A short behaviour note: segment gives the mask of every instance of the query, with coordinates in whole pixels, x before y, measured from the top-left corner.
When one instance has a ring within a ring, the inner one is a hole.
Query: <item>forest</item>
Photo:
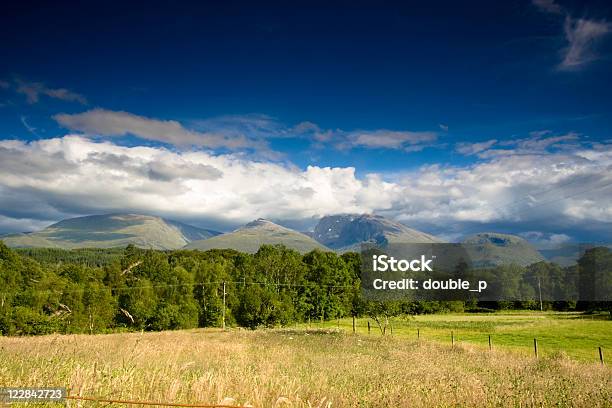
[[[342,254],[315,250],[303,255],[286,247],[264,245],[253,255],[230,250],[186,251],[164,251],[140,249],[132,245],[117,249],[60,250],[56,249],[10,249],[0,241],[0,332],[4,335],[29,335],[55,333],[99,333],[123,331],[151,331],[205,327],[236,326],[250,328],[284,326],[312,321],[327,320],[351,316],[371,316],[379,325],[389,316],[450,312],[492,312],[502,309],[589,310],[610,310],[610,302],[564,301],[539,301],[534,293],[528,300],[485,302],[473,299],[438,301],[412,301],[408,300],[376,301],[364,298],[360,287],[361,255],[353,252]],[[612,257],[608,248],[598,247],[586,251],[576,266],[562,268],[555,263],[541,262],[525,267],[514,265],[500,266],[489,271],[495,278],[516,282],[507,286],[520,290],[520,280],[527,276],[535,276],[543,287],[559,287],[570,283],[581,289],[581,296],[593,287],[588,283],[594,280],[602,258],[609,267]]]

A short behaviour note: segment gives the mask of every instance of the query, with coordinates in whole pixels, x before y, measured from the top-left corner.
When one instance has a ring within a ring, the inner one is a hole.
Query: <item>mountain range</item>
[[[36,232],[4,235],[0,237],[9,247],[45,247],[66,249],[92,247],[104,248],[121,247],[131,244],[145,248],[170,250],[182,248],[204,250],[215,248],[229,248],[244,252],[254,253],[262,244],[282,244],[303,253],[316,249],[331,250],[338,252],[359,251],[361,244],[366,243],[383,246],[394,243],[439,243],[444,242],[434,236],[408,227],[403,224],[378,215],[364,214],[346,214],[326,216],[320,219],[312,232],[303,233],[287,228],[264,219],[258,219],[228,233],[200,228],[179,222],[158,217],[138,214],[103,214],[67,219]],[[497,233],[480,233],[467,238],[462,242],[469,247],[472,260],[476,265],[499,264],[512,262],[526,265],[546,259],[529,242],[517,236]]]
[[[378,215],[364,214],[327,215],[319,221],[314,230],[313,238],[324,245],[339,252],[358,251],[361,244],[368,243],[384,246],[390,243],[437,243],[444,242],[426,233],[412,229],[400,223]]]
[[[327,248],[307,235],[301,233],[279,225],[264,219],[258,219],[243,226],[232,232],[205,239],[194,241],[188,244],[185,249],[193,249],[206,250],[216,248],[225,248],[234,249],[243,252],[253,253],[257,251],[262,244],[282,244],[303,253],[309,252],[314,249],[329,250]]]
[[[482,267],[514,263],[524,266],[541,261],[545,260],[544,256],[526,240],[520,237],[514,235],[488,232],[476,234],[466,238],[462,241],[471,261],[475,266]]]
[[[222,233],[216,231],[199,228],[175,221],[153,216],[136,214],[103,214],[67,219],[51,225],[38,232],[14,234],[7,235],[0,237],[9,247],[44,247],[69,249],[94,247],[99,248],[121,247],[130,244],[145,248],[160,249],[179,249],[193,241],[213,237]]]

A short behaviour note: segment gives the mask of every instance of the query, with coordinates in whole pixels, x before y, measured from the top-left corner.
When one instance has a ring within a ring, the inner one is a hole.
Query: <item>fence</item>
[[[604,354],[604,350],[603,346],[597,346],[594,351],[595,357],[599,359],[599,361],[602,365],[605,364]],[[450,330],[449,336],[451,347],[454,348],[455,344],[458,340],[458,336],[456,330]],[[535,358],[539,358],[540,355],[537,337],[533,337],[533,351]],[[488,333],[486,338],[489,351],[493,351],[493,344],[494,336]],[[352,316],[352,333],[356,335],[358,327],[355,316]],[[372,325],[370,320],[366,320],[367,334],[371,336],[372,329]],[[415,331],[417,341],[421,339],[421,328],[417,327]],[[341,319],[336,319],[336,327],[341,330]],[[381,335],[387,335],[386,327],[380,328]],[[393,335],[393,325],[389,324],[390,334]],[[432,340],[439,340],[439,336],[436,338],[432,338]],[[311,327],[310,320],[307,327]],[[324,328],[326,323],[321,323]]]

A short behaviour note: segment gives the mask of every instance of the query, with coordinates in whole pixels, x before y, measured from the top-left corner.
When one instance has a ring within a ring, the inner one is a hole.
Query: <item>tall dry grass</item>
[[[99,335],[58,335],[24,338],[0,338],[0,386],[67,386],[73,394],[112,398],[183,402],[231,403],[264,407],[288,406],[295,407],[353,407],[510,406],[523,407],[560,406],[585,407],[610,406],[612,402],[612,370],[604,366],[574,362],[562,355],[538,360],[500,351],[489,352],[479,348],[445,346],[390,337],[362,336],[334,333],[280,330],[262,331],[241,331],[196,330],[188,331]],[[72,406],[91,406],[97,404],[71,402]]]

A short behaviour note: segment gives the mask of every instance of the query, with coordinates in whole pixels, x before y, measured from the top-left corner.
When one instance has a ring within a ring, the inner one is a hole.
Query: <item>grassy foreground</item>
[[[434,341],[417,341],[395,336],[368,336],[321,330],[293,330],[225,331],[208,329],[185,331],[98,335],[58,335],[24,338],[0,338],[0,386],[67,386],[76,395],[112,398],[194,403],[220,403],[261,407],[335,407],[522,406],[569,406],[586,407],[609,406],[612,399],[612,370],[606,366],[577,362],[560,354],[537,359],[502,350],[486,351],[464,343],[452,348]],[[103,404],[70,402],[72,406],[107,406]]]

